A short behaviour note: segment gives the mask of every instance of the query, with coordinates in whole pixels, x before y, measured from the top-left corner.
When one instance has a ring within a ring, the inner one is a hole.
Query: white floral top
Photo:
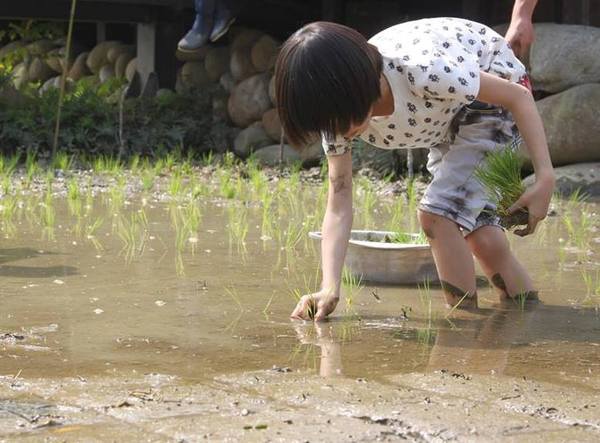
[[[368,41],[377,47],[384,59],[383,73],[390,84],[394,100],[394,113],[389,116],[371,118],[368,128],[359,137],[372,145],[386,149],[407,148],[429,148],[445,142],[451,120],[462,107],[474,101],[479,91],[479,72],[485,71],[511,81],[528,85],[526,69],[516,57],[504,39],[489,27],[475,22],[456,18],[433,18],[403,23],[389,28],[376,35]],[[352,140],[341,138],[327,141],[323,136],[323,147],[327,155],[340,155],[350,150]]]

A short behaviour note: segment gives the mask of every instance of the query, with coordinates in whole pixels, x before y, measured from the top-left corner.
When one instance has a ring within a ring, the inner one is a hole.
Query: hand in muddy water
[[[326,317],[334,311],[339,301],[339,295],[335,294],[331,294],[331,291],[322,290],[315,293],[302,296],[298,302],[290,317],[294,319],[307,320],[322,321],[326,319]]]
[[[517,235],[522,236],[533,234],[538,223],[546,217],[551,199],[554,186],[554,177],[546,179],[539,179],[523,193],[519,199],[508,209],[509,214],[515,214],[522,213],[525,208],[528,214],[527,225],[524,229],[518,229],[513,232]]]

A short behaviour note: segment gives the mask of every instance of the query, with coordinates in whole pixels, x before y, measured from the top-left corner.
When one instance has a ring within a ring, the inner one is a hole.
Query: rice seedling
[[[430,345],[437,334],[436,330],[434,326],[435,320],[435,313],[433,309],[433,300],[429,280],[425,280],[423,284],[418,284],[418,293],[422,311],[425,317],[425,327],[416,329],[417,338],[418,342],[424,345]]]
[[[582,272],[582,279],[585,285],[586,289],[586,297],[583,303],[594,306],[596,310],[600,310],[600,270],[596,270],[595,276],[590,272],[584,269]]]
[[[76,178],[71,178],[67,183],[67,199],[69,210],[72,216],[80,217],[82,213],[82,207],[83,207],[81,195],[79,188],[79,185]]]
[[[405,202],[403,198],[396,198],[393,205],[389,206],[390,215],[387,230],[395,232],[400,230],[404,223],[405,219],[405,214],[404,210],[405,206]]]
[[[11,195],[5,195],[0,202],[0,220],[2,223],[1,227],[5,238],[13,237],[16,232],[14,222],[14,218],[18,205],[18,197]]]
[[[394,234],[385,236],[383,241],[387,243],[410,244],[423,244],[423,245],[428,243],[427,239],[422,231],[420,231],[416,234],[404,232],[395,232]]]
[[[183,178],[179,169],[176,169],[171,176],[168,185],[168,193],[170,197],[174,200],[179,200],[184,192]]]
[[[262,205],[261,208],[261,234],[264,238],[264,236],[272,236],[273,230],[273,226],[272,222],[273,216],[273,195],[267,189],[262,193],[261,198]]]
[[[28,151],[26,155],[25,168],[25,180],[24,184],[27,189],[31,184],[35,175],[40,171],[40,168],[37,160],[37,156],[35,152]]]
[[[356,295],[362,290],[364,286],[362,282],[362,277],[354,275],[348,268],[344,266],[342,273],[342,286],[344,294],[345,304],[345,312],[346,316],[353,317],[357,317],[354,304]]]
[[[521,179],[521,171],[522,161],[518,152],[509,146],[503,149],[491,152],[487,155],[482,165],[477,168],[474,173],[475,177],[482,185],[486,191],[489,197],[497,207],[496,211],[501,220],[501,225],[508,229],[515,226],[527,224],[528,220],[528,212],[524,209],[520,210],[513,214],[509,214],[508,210],[515,201],[524,193],[525,189]]]
[[[95,173],[100,175],[104,174],[115,177],[121,175],[124,169],[124,166],[120,159],[118,158],[106,155],[101,155],[96,157],[93,161],[92,168]]]
[[[117,215],[125,204],[126,193],[125,195],[126,180],[125,177],[119,177],[117,181],[110,188],[108,192],[109,206],[110,211],[113,215]]]
[[[587,207],[583,206],[578,212],[578,218],[573,218],[570,212],[565,212],[562,218],[563,224],[567,231],[569,238],[569,243],[577,247],[580,252],[586,252],[589,247],[590,238],[592,233],[592,229],[594,217]]]
[[[55,210],[53,206],[53,196],[51,190],[47,190],[45,195],[44,200],[41,204],[40,218],[43,229],[43,235],[47,240],[52,241],[55,239],[54,231],[55,223]]]
[[[228,223],[229,243],[230,247],[234,241],[237,247],[238,253],[246,253],[246,239],[249,229],[247,209],[243,206],[238,208],[232,206],[227,209],[228,215]]]
[[[8,195],[11,193],[12,187],[12,180],[10,176],[9,175],[5,175],[2,179],[2,183],[1,188],[2,188],[2,192],[4,195]]]
[[[97,233],[102,225],[104,220],[101,218],[97,218],[91,223],[86,225],[84,233],[86,239],[92,243],[97,251],[103,250],[102,246],[98,239]]]
[[[372,226],[374,209],[375,209],[376,199],[376,195],[371,182],[367,177],[361,177],[356,181],[358,185],[354,188],[357,195],[356,202],[360,202],[360,206],[356,210],[361,215],[363,226],[367,228]]]
[[[234,153],[230,151],[227,151],[223,156],[223,158],[222,163],[224,168],[228,170],[233,170],[237,163],[237,160]]]
[[[153,189],[156,177],[156,171],[153,169],[144,169],[141,175],[141,178],[142,190],[144,193],[148,193]]]
[[[121,254],[124,254],[126,260],[129,264],[135,256],[142,256],[147,240],[147,233],[148,221],[144,211],[142,210],[131,213],[129,219],[121,216],[118,223],[118,228],[117,232],[119,237],[123,243]]]
[[[201,164],[204,166],[212,166],[215,160],[214,155],[212,151],[208,151],[208,152],[203,153],[201,157]]]
[[[74,160],[72,156],[65,152],[60,151],[52,158],[51,165],[52,169],[65,171],[70,170],[73,164]]]
[[[236,194],[236,186],[232,178],[231,170],[227,169],[222,169],[219,174],[219,185],[218,183],[219,194],[222,198],[229,199],[235,198]]]
[[[6,178],[6,177],[10,178],[16,170],[19,160],[19,154],[15,154],[10,157],[5,157],[2,155],[0,155],[0,175]]]
[[[408,226],[410,232],[415,232],[419,226],[417,218],[418,196],[417,189],[415,185],[415,181],[411,179],[412,180],[407,180],[406,193],[406,197],[407,201],[409,221]]]
[[[139,155],[135,154],[130,158],[128,167],[131,173],[135,175],[138,175],[142,169],[143,165],[142,161]]]

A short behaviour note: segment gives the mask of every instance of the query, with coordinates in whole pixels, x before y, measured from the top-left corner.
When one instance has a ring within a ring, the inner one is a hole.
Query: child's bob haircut
[[[360,33],[343,25],[327,22],[315,22],[305,26],[293,34],[283,45],[275,66],[275,82],[277,106],[282,125],[289,142],[296,146],[306,145],[322,134],[329,139],[346,133],[353,124],[362,124],[367,117],[373,105],[380,97],[380,78],[382,70],[382,56]]]

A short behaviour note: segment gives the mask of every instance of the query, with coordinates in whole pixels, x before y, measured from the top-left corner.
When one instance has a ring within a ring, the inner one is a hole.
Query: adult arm
[[[515,0],[511,18],[511,22],[507,31],[505,38],[517,56],[522,59],[526,57],[529,49],[534,40],[535,36],[532,20],[533,13],[538,0]]]

